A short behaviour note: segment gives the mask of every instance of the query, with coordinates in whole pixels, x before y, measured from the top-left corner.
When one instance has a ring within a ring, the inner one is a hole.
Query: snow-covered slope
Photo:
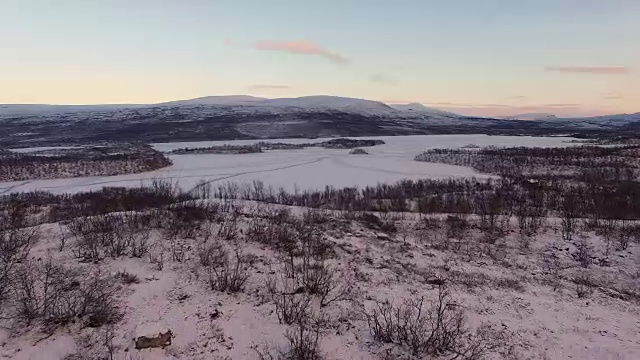
[[[37,104],[13,105],[0,105],[0,116],[27,115],[37,115],[86,111],[104,111],[130,108],[176,106],[209,106],[232,107],[241,112],[289,113],[298,111],[301,109],[307,111],[337,111],[370,116],[376,116],[404,118],[419,115],[435,116],[440,115],[454,115],[441,111],[427,108],[419,104],[412,106],[396,105],[390,106],[382,102],[363,99],[323,95],[292,98],[281,98],[271,99],[242,95],[234,95],[230,96],[211,96],[185,100],[174,101],[145,105],[41,105]]]
[[[406,104],[390,104],[389,106],[397,110],[401,111],[415,114],[420,115],[434,115],[453,116],[457,116],[456,114],[449,112],[433,108],[427,107],[422,104],[418,103],[410,103]]]
[[[640,111],[639,113],[629,114],[624,114],[610,115],[582,118],[557,118],[546,120],[550,124],[557,124],[561,123],[567,126],[577,126],[585,128],[613,128],[620,127],[640,122]]]
[[[57,114],[66,113],[102,111],[109,111],[121,109],[131,109],[136,108],[147,107],[150,105],[132,104],[113,104],[91,105],[61,105],[39,104],[0,104],[0,116],[12,116],[35,115]]]
[[[548,120],[557,119],[556,115],[548,113],[526,113],[524,114],[517,114],[515,115],[502,117],[503,119],[514,120],[526,120],[530,121],[541,120]]]
[[[261,106],[282,107],[292,107],[309,110],[336,110],[353,113],[359,113],[369,115],[392,115],[397,111],[388,105],[381,102],[362,99],[321,95],[317,96],[309,96],[294,98],[269,99],[256,104]]]
[[[245,105],[250,105],[258,103],[269,99],[264,98],[256,97],[245,95],[232,95],[228,96],[209,96],[192,99],[166,102],[156,104],[161,106],[168,105],[174,106],[175,105],[179,106],[186,105],[228,105],[232,106]]]

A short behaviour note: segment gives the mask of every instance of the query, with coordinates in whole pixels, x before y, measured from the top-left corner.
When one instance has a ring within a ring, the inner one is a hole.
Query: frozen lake
[[[381,182],[394,182],[405,179],[468,177],[487,177],[466,167],[412,161],[414,156],[427,149],[440,148],[457,148],[472,144],[478,145],[555,147],[577,145],[568,142],[573,138],[563,137],[529,137],[474,135],[422,135],[416,136],[382,137],[363,137],[367,139],[380,139],[386,141],[385,145],[366,148],[370,155],[349,155],[349,149],[310,148],[298,150],[276,150],[255,154],[221,155],[170,155],[174,165],[160,170],[137,174],[40,180],[0,183],[0,194],[38,190],[56,193],[75,192],[100,189],[105,186],[137,186],[153,179],[171,179],[184,189],[190,189],[203,179],[212,183],[229,181],[241,183],[259,180],[276,188],[282,187],[288,190],[323,188],[327,185],[337,187],[374,185]],[[235,141],[218,141],[152,144],[160,152],[187,147],[201,147],[226,144],[252,144],[259,140],[239,140]],[[291,143],[318,142],[326,139],[281,139],[266,141]]]

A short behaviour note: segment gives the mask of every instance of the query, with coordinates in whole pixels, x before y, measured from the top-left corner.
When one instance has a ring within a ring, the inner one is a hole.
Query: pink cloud
[[[235,46],[235,41],[233,39],[227,38],[225,39],[224,40],[224,45],[227,46]]]
[[[619,66],[546,66],[544,71],[551,72],[576,73],[591,74],[623,75],[629,73],[629,69],[625,67]]]
[[[292,54],[307,55],[319,56],[335,63],[340,64],[346,64],[350,62],[350,60],[341,54],[327,50],[311,42],[301,41],[278,42],[274,41],[259,41],[254,46],[255,50],[266,51],[273,51],[284,52]]]

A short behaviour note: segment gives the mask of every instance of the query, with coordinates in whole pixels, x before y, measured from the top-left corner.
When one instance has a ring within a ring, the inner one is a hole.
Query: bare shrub
[[[465,238],[468,233],[469,229],[469,225],[468,221],[462,218],[454,216],[448,216],[445,222],[446,226],[446,230],[447,238],[456,239],[461,240]]]
[[[349,275],[346,271],[339,271],[335,268],[326,264],[324,261],[318,261],[306,267],[302,277],[302,284],[307,292],[312,295],[318,295],[320,299],[320,306],[324,307],[336,301],[349,300],[352,294],[354,285],[353,277]]]
[[[34,227],[28,228],[21,228],[25,224],[24,215],[24,209],[19,205],[12,205],[5,213],[0,212],[0,225],[3,229],[0,232],[0,305],[7,296],[14,279],[17,267],[26,260],[32,247],[38,240],[40,235],[38,229]]]
[[[371,335],[378,341],[394,344],[408,348],[414,356],[424,357],[429,356],[453,359],[481,359],[490,353],[505,345],[504,333],[493,331],[489,326],[483,326],[474,333],[470,332],[467,328],[464,314],[455,303],[451,302],[449,293],[444,287],[440,285],[437,302],[428,308],[424,298],[405,300],[402,304],[395,306],[388,301],[376,303],[373,311],[365,312]]]
[[[388,219],[383,219],[373,213],[363,212],[358,215],[358,220],[366,227],[373,230],[378,230],[392,233],[397,231],[395,224],[392,220]]]
[[[132,284],[136,284],[140,283],[140,280],[138,276],[132,273],[130,273],[124,270],[120,270],[122,271],[118,271],[115,275],[115,278],[119,279],[123,282],[122,283],[127,285]]]
[[[209,210],[207,206],[197,201],[191,201],[177,204],[175,204],[169,207],[169,215],[167,219],[167,223],[163,225],[163,232],[165,237],[169,239],[182,238],[188,238],[192,239],[196,237],[204,221],[206,221],[209,217]]]
[[[583,268],[587,268],[592,263],[592,259],[593,249],[584,238],[580,238],[576,244],[576,251],[572,255],[576,261],[578,261]]]
[[[129,255],[137,258],[141,258],[148,252],[148,243],[151,235],[153,216],[151,213],[135,213],[129,212],[124,214],[124,216],[121,230],[122,236],[127,238],[126,242],[129,246]]]
[[[615,235],[615,239],[617,244],[617,249],[622,251],[627,250],[630,244],[632,239],[636,236],[635,232],[638,231],[632,226],[625,226],[617,231]]]
[[[197,248],[196,248],[199,264],[206,267],[215,265],[223,261],[222,257],[226,256],[226,253],[224,249],[223,245],[217,242],[210,242],[202,241],[197,244]]]
[[[114,279],[103,275],[99,270],[85,277],[79,269],[67,268],[54,264],[50,258],[42,264],[27,263],[21,266],[17,279],[14,296],[14,306],[16,313],[16,318],[24,321],[28,324],[36,320],[40,320],[48,327],[65,324],[75,319],[82,319],[87,326],[96,327],[115,322],[119,320],[120,316],[115,298],[116,289]]]
[[[320,351],[320,324],[307,321],[302,321],[293,328],[285,333],[285,337],[288,342],[288,347],[283,354],[283,359],[290,360],[321,360],[325,359],[325,355]]]
[[[206,268],[208,272],[208,281],[212,290],[232,292],[238,292],[242,291],[244,285],[250,276],[248,269],[248,265],[247,258],[241,252],[239,248],[234,249],[233,257],[222,247],[218,253],[213,256],[215,260]]]
[[[156,243],[148,249],[150,250],[147,252],[150,264],[155,264],[158,271],[162,271],[164,266],[165,255],[165,249],[162,243]]]
[[[117,214],[107,214],[105,215],[78,218],[72,221],[68,226],[69,231],[75,236],[75,255],[88,261],[100,261],[105,254],[115,258],[124,255],[128,245],[127,240],[122,230],[122,219]]]
[[[537,234],[544,223],[547,214],[547,210],[545,207],[541,196],[533,196],[533,199],[528,199],[528,201],[523,200],[514,208],[516,217],[518,221],[520,234],[524,237],[531,238]]]
[[[322,325],[322,320],[309,317],[303,321],[296,323],[292,329],[288,329],[285,333],[285,337],[287,341],[287,346],[283,349],[271,349],[266,346],[260,348],[256,346],[252,347],[260,360],[324,360],[326,357],[322,352],[320,348],[321,331]]]
[[[183,239],[179,239],[175,237],[172,237],[168,239],[171,256],[172,261],[180,262],[184,262],[187,254],[188,248],[187,244]]]
[[[586,298],[590,296],[593,292],[594,287],[594,283],[591,277],[587,273],[583,273],[573,279],[575,286],[576,293],[579,298]]]
[[[562,201],[560,214],[561,216],[561,227],[562,237],[564,240],[571,241],[574,235],[578,228],[578,221],[580,214],[579,206],[578,195],[571,191],[566,194]]]
[[[304,287],[298,287],[295,282],[283,275],[278,283],[278,278],[272,277],[267,280],[266,287],[271,301],[275,304],[276,314],[280,323],[291,324],[303,322],[309,316],[310,304],[312,299],[310,295],[305,291]]]

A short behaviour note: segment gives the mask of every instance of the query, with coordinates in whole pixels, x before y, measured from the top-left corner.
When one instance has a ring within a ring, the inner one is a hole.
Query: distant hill
[[[410,103],[406,104],[390,104],[389,106],[401,111],[410,112],[415,114],[428,115],[436,115],[455,116],[459,116],[459,115],[449,112],[433,108],[427,107],[422,104],[418,103]]]
[[[155,142],[305,137],[363,136],[472,133],[526,135],[572,134],[585,136],[638,135],[640,128],[640,113],[582,118],[557,118],[549,114],[524,114],[502,119],[463,116],[427,107],[421,104],[386,104],[378,101],[325,95],[290,98],[270,99],[241,95],[228,96],[213,96],[154,104],[98,105],[48,105],[44,104],[22,105],[0,105],[0,121],[3,130],[0,134],[0,146],[10,147],[67,145],[117,141],[132,141]]]
[[[557,117],[556,115],[548,113],[528,113],[524,114],[518,114],[510,116],[500,117],[504,119],[517,120],[525,120],[529,121],[544,120],[556,119]]]

